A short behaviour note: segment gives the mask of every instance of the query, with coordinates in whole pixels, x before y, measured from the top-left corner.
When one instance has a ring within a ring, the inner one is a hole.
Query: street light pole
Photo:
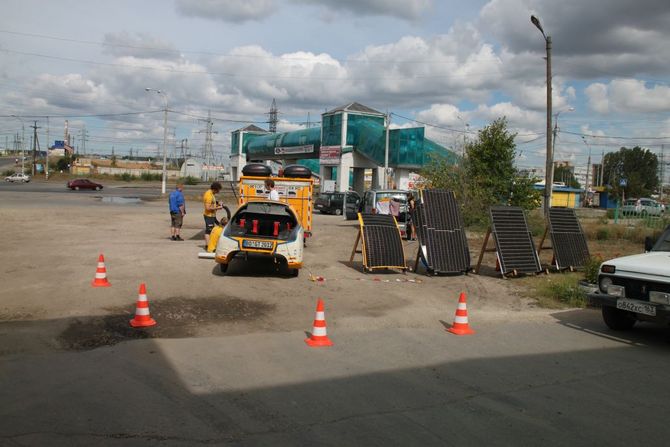
[[[162,96],[164,100],[164,121],[163,144],[163,155],[162,176],[162,180],[161,193],[166,194],[167,173],[167,125],[168,105],[168,101],[167,96],[165,92],[161,90],[152,88],[145,88],[145,91],[149,92],[153,91]]]
[[[585,196],[589,197],[588,196],[590,189],[591,189],[589,185],[589,177],[591,166],[591,147],[586,140],[587,139],[583,136],[582,135],[582,139],[587,147],[588,147],[588,156],[587,167],[585,185],[586,192]],[[586,199],[585,202],[586,204]]]
[[[385,147],[384,170],[384,174],[383,178],[384,184],[384,190],[389,188],[388,176],[389,178],[389,169],[388,165],[389,161],[389,140],[390,124],[391,116],[388,112],[386,118],[385,141]]]
[[[552,189],[553,183],[553,163],[552,140],[552,104],[551,59],[551,53],[552,43],[551,36],[546,35],[537,17],[531,15],[531,21],[538,29],[542,34],[545,40],[546,46],[546,71],[547,115],[546,144],[545,191],[544,204],[545,215],[548,215],[551,204]]]

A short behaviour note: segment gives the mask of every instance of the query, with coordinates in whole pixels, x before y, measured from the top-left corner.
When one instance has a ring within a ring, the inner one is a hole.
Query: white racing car
[[[263,199],[251,201],[240,206],[230,219],[224,228],[216,244],[215,259],[219,265],[222,273],[226,272],[231,261],[237,255],[243,255],[248,259],[258,256],[273,257],[277,263],[286,267],[292,276],[297,276],[302,265],[303,259],[303,244],[304,232],[294,211],[288,204]]]

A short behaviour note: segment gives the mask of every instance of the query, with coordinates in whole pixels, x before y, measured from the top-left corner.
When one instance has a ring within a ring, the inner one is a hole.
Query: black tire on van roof
[[[299,178],[311,178],[312,174],[311,170],[305,166],[295,164],[291,165],[285,167],[283,171],[284,177]]]
[[[260,177],[270,177],[272,172],[270,166],[260,163],[251,163],[244,166],[241,173],[245,176]]]

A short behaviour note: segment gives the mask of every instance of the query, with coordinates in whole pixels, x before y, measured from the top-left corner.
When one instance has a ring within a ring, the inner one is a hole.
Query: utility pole
[[[663,193],[664,173],[664,164],[665,166],[664,159],[664,144],[662,144],[661,147],[661,165],[660,174],[661,172],[660,179],[660,188],[659,199],[662,203],[663,197]]]
[[[546,160],[544,210],[547,217],[551,205],[551,201],[553,182],[553,168],[552,135],[552,86],[551,63],[551,55],[552,43],[551,36],[546,35],[537,17],[531,15],[531,21],[538,29],[542,34],[545,40],[546,46],[546,101],[547,105],[546,118]]]
[[[586,203],[586,199],[587,199],[590,188],[589,185],[589,178],[591,163],[591,146],[587,143],[586,138],[582,135],[582,139],[587,147],[588,147],[588,157],[586,174],[585,187],[586,192],[585,197],[584,203]]]
[[[49,118],[48,115],[46,118],[47,122],[46,133],[45,162],[45,179],[48,180],[49,176]]]
[[[30,127],[32,127],[34,131],[33,134],[33,140],[32,144],[33,148],[32,155],[32,163],[31,176],[34,177],[35,175],[36,156],[37,148],[37,129],[42,128],[37,126],[37,122],[35,121],[34,120],[34,125]]]
[[[385,147],[384,170],[384,174],[383,178],[384,184],[384,189],[389,189],[388,179],[389,169],[388,165],[389,161],[389,151],[390,127],[391,115],[387,111],[386,118],[385,141]]]

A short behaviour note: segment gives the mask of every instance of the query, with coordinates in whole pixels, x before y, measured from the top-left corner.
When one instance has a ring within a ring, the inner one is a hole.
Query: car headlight
[[[613,281],[611,277],[605,276],[600,278],[599,283],[599,288],[601,293],[607,293],[607,288],[611,285],[613,285]]]

